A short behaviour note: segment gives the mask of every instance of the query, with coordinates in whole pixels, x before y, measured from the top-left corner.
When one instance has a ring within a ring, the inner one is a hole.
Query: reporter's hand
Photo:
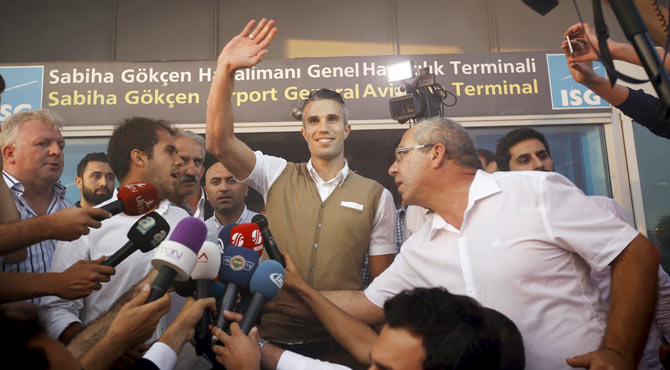
[[[48,238],[65,241],[70,241],[78,239],[81,235],[86,235],[90,232],[89,228],[100,228],[102,223],[94,218],[100,218],[105,219],[111,217],[112,214],[100,208],[68,208],[48,215],[42,216],[46,218],[48,233]]]
[[[213,297],[200,299],[196,301],[192,297],[188,297],[185,304],[180,313],[161,337],[159,341],[163,342],[172,348],[176,354],[179,354],[184,345],[188,340],[192,339],[195,333],[195,327],[207,309],[211,310],[212,312],[216,312],[216,301]]]
[[[308,287],[308,285],[303,278],[301,272],[295,264],[291,257],[288,253],[280,252],[283,256],[285,260],[286,264],[285,269],[285,278],[284,287],[293,290],[299,291]]]
[[[637,368],[633,366],[631,361],[627,359],[621,354],[615,351],[608,349],[602,349],[566,359],[566,363],[573,368],[584,368],[594,370],[614,370],[619,369],[623,370]]]
[[[262,19],[254,29],[255,20],[250,21],[240,33],[228,42],[221,52],[217,60],[218,66],[223,67],[222,73],[229,74],[239,69],[251,67],[259,63],[267,52],[267,48],[276,34],[277,30],[274,26],[274,21],[270,20]]]
[[[101,283],[110,281],[110,276],[115,274],[115,269],[110,266],[101,266],[100,264],[105,260],[104,256],[92,261],[80,260],[61,273],[58,273],[55,282],[55,292],[54,294],[64,299],[72,300],[82,298],[88,296],[92,291],[101,289]]]
[[[106,335],[111,340],[123,341],[127,347],[135,346],[150,338],[155,329],[160,318],[166,314],[170,306],[170,296],[168,292],[158,300],[145,304],[151,289],[149,285],[144,285],[140,293],[122,307],[114,319]]]
[[[256,327],[252,328],[248,336],[244,334],[236,321],[230,325],[231,335],[229,335],[217,327],[212,327],[212,333],[226,346],[213,345],[212,349],[216,356],[217,361],[228,369],[253,370],[260,369],[261,354],[258,347],[258,343],[260,336]]]

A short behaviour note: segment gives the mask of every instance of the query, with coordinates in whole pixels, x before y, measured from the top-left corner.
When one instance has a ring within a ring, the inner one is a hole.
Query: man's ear
[[[4,163],[8,163],[15,164],[16,162],[15,156],[16,152],[16,148],[15,144],[10,144],[2,148],[2,155]]]
[[[349,124],[345,124],[344,131],[344,139],[346,139],[349,135],[351,131],[351,125]]]
[[[442,143],[435,143],[431,149],[431,165],[433,168],[437,168],[447,163],[448,158],[446,149]]]
[[[82,187],[82,184],[83,182],[81,177],[77,176],[73,179],[75,180],[75,184],[81,191]]]
[[[301,133],[305,141],[307,141],[306,137],[306,133],[304,125],[304,122],[303,125],[301,128]]]
[[[130,153],[130,160],[131,166],[134,166],[142,168],[146,167],[148,157],[145,153],[138,149],[133,149]]]

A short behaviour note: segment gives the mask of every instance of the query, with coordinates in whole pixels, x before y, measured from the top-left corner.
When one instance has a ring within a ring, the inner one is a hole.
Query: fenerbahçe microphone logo
[[[242,247],[244,243],[244,238],[242,234],[242,233],[237,232],[231,236],[231,245],[238,246]]]
[[[284,275],[280,273],[273,273],[269,275],[269,277],[274,284],[279,288],[281,289],[284,283],[285,279]]]
[[[229,257],[231,256],[224,256],[222,263],[229,266],[233,271],[241,271],[239,270],[251,271],[255,265],[252,261],[247,261],[244,257],[240,255]]]

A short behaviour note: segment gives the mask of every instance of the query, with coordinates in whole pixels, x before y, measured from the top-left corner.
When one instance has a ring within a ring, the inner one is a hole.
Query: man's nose
[[[397,161],[394,161],[390,167],[389,166],[388,172],[390,176],[395,177],[395,176],[397,173]]]

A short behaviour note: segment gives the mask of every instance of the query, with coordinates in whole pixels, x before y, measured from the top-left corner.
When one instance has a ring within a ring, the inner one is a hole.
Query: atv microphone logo
[[[6,88],[4,92],[0,97],[0,123],[4,122],[5,119],[15,113],[27,110],[41,109],[42,105],[43,85],[43,78],[44,66],[0,66],[0,74],[6,82]]]

